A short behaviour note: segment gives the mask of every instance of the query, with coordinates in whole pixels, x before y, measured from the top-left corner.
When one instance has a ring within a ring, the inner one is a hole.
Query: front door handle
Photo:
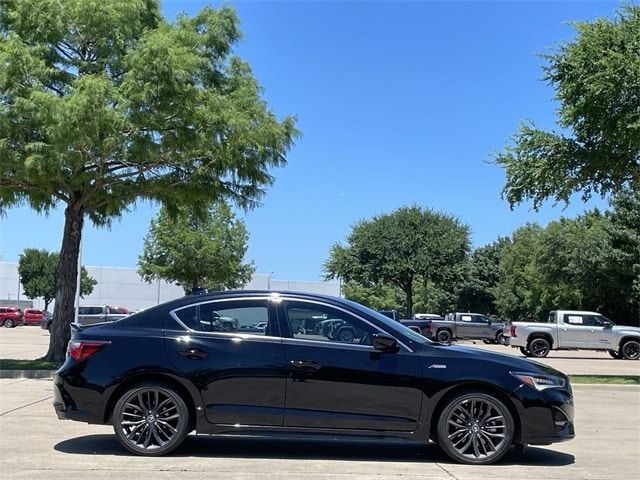
[[[292,360],[288,363],[294,368],[309,369],[317,370],[321,368],[321,364],[312,360]]]
[[[201,359],[208,357],[208,353],[198,348],[189,348],[191,349],[182,350],[178,351],[179,354],[190,359],[196,360]]]
[[[568,331],[568,328],[561,328],[562,331]]]

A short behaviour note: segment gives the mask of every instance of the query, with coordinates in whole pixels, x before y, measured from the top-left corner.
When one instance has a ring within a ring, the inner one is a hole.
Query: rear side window
[[[233,301],[214,302],[195,305],[177,310],[173,313],[185,326],[194,331],[228,333],[237,333],[261,336],[279,336],[277,324],[275,319],[270,318],[268,300],[237,300]]]

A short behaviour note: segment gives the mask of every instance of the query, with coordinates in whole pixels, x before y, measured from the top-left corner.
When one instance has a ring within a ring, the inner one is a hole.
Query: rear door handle
[[[198,348],[189,348],[191,349],[182,350],[178,351],[179,354],[183,356],[194,360],[201,359],[208,357],[208,353]]]
[[[292,367],[297,368],[308,369],[312,369],[316,370],[321,368],[321,364],[317,362],[310,360],[291,360],[289,363]]]

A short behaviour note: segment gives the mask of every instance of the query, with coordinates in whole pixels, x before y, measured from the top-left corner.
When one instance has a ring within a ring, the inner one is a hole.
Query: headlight
[[[564,379],[556,376],[546,375],[542,375],[526,373],[509,372],[515,377],[525,384],[530,386],[540,391],[550,388],[560,388],[564,387],[566,383]]]

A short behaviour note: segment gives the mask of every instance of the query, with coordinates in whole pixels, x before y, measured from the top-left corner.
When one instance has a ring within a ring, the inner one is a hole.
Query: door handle
[[[568,328],[561,328],[562,331],[568,331]]]
[[[196,360],[198,359],[202,359],[207,358],[209,354],[206,352],[197,348],[189,348],[191,349],[182,350],[178,351],[179,354],[190,359]]]
[[[595,333],[595,329],[589,329],[588,331],[593,333],[594,331]]]
[[[321,364],[317,362],[310,360],[292,360],[288,363],[295,368],[310,369],[316,370],[321,368]]]

